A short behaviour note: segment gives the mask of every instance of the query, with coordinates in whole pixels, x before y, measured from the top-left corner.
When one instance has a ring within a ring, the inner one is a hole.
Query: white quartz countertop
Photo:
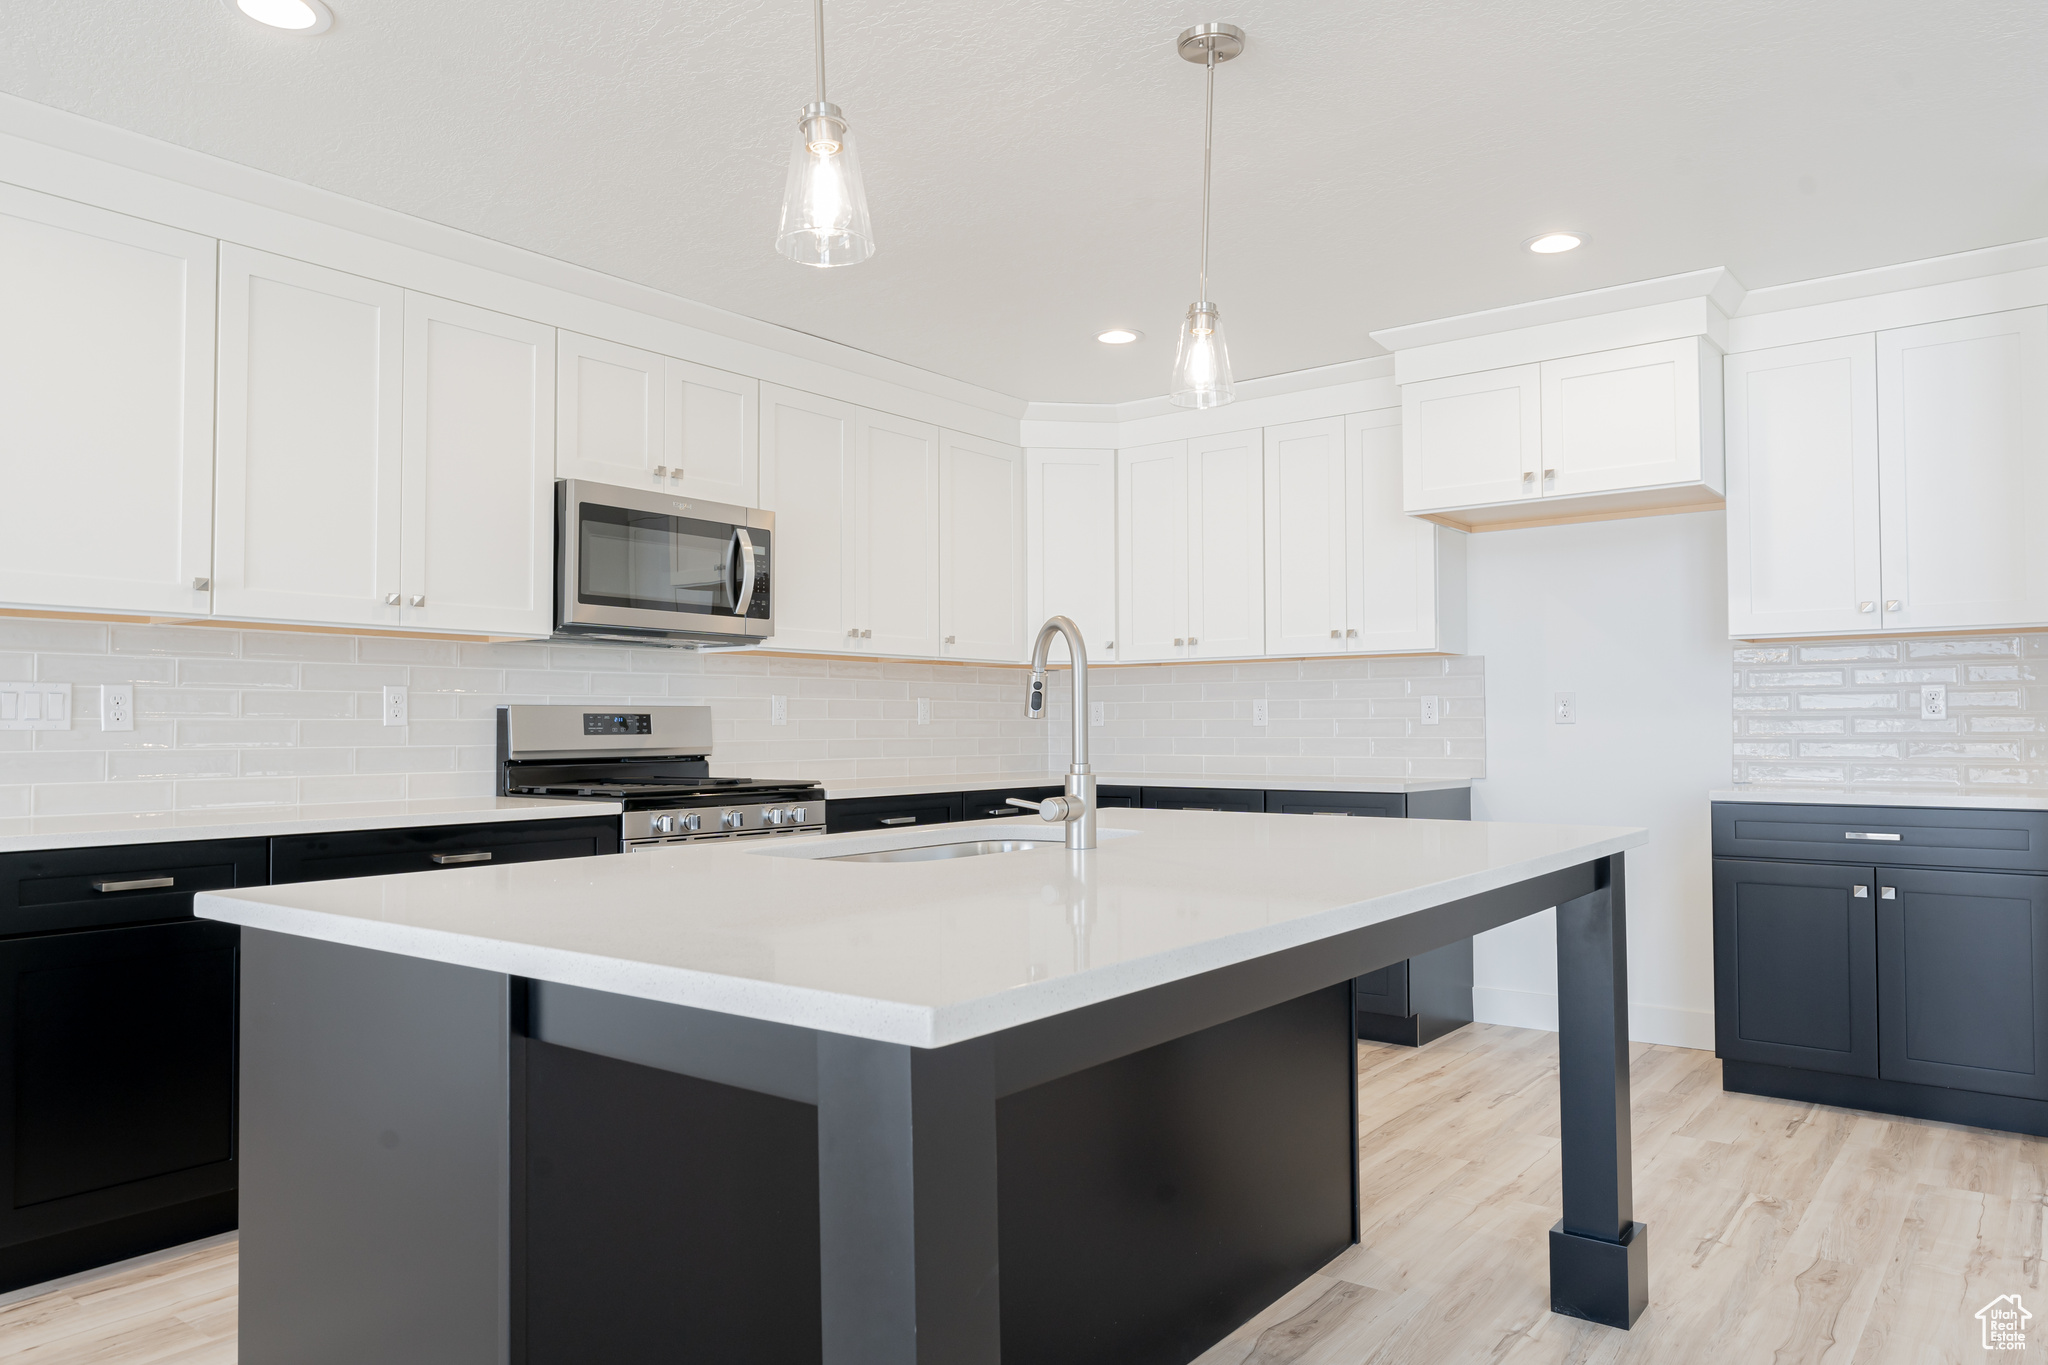
[[[606,801],[479,797],[409,801],[261,807],[245,809],[0,819],[0,853],[181,841],[282,836],[362,830],[618,815],[623,805]]]
[[[1470,779],[1365,779],[1286,777],[1228,777],[1204,775],[1137,775],[1096,773],[1098,784],[1105,787],[1140,787],[1369,793],[1408,793],[1470,788]],[[970,776],[941,776],[919,779],[825,779],[822,783],[826,800],[840,800],[1064,785],[1066,773],[1059,771]]]
[[[1820,787],[1739,787],[1709,792],[1709,799],[1715,802],[1752,802],[1790,804],[1880,806],[1926,808],[2048,811],[2048,795],[1988,791],[1960,792],[1922,789],[1901,790],[1895,787],[1824,786]]]
[[[1106,809],[1099,849],[1071,855],[1039,821],[680,845],[615,856],[200,893],[196,914],[241,925],[870,1039],[927,1047],[961,1041],[1388,920],[1645,844],[1643,829],[1449,821],[1309,820],[1283,815]],[[926,862],[846,863],[803,856],[917,846],[954,839],[1047,839],[1030,851]]]

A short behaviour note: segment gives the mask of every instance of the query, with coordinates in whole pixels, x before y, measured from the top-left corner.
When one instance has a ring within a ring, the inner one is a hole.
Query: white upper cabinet
[[[1466,644],[1466,533],[1402,513],[1403,443],[1399,409],[1390,409],[1345,417],[1347,584],[1346,648],[1352,653],[1464,652]]]
[[[1022,611],[1024,596],[1023,452],[1018,448],[946,431],[940,437],[939,500],[941,657],[1014,662],[1024,650]]]
[[[7,471],[0,507],[0,602],[15,606],[195,615],[208,613],[211,567],[216,246],[212,239],[0,184],[0,424],[0,467]]]
[[[772,597],[776,646],[799,649],[837,650],[857,648],[859,626],[852,619],[847,547],[850,542],[848,483],[855,445],[863,438],[863,411],[849,404],[772,385],[761,386],[760,506],[776,515],[772,549]]]
[[[1704,336],[1684,338],[1403,385],[1404,510],[1469,524],[1533,520],[1611,510],[1636,510],[1716,501],[1722,491],[1720,353]]]
[[[751,507],[759,503],[759,383],[755,380],[605,340],[565,331],[559,334],[556,476],[675,492],[691,498]]]
[[[1922,631],[2048,624],[2048,365],[2048,308],[2036,308],[1879,332],[1876,339],[1883,616],[1887,628]]]
[[[1122,661],[1186,658],[1190,591],[1188,442],[1173,441],[1117,451],[1117,587],[1119,599],[1117,657]]]
[[[514,636],[546,636],[552,631],[553,495],[556,377],[553,327],[425,295],[408,293],[405,299],[401,621],[407,628]]]
[[[1263,432],[1256,430],[1193,439],[1188,442],[1189,566],[1189,652],[1194,658],[1259,655],[1265,648]]]
[[[1733,355],[1726,360],[1729,626],[1737,637],[1875,630],[1880,621],[1878,405],[1874,337],[1865,335]]]
[[[1265,591],[1266,653],[1291,655],[1345,652],[1350,625],[1348,528],[1347,467],[1344,418],[1326,418],[1264,430]]]
[[[1727,362],[1728,402],[1730,631],[1738,637],[2018,628],[2048,624],[2048,469],[2048,308],[2035,307],[1733,356]]]
[[[556,419],[556,476],[636,488],[667,487],[667,461],[664,435],[663,357],[647,351],[563,330],[558,337]]]
[[[664,358],[664,446],[671,490],[692,498],[752,508],[760,504],[759,454],[759,381],[672,358]]]
[[[390,600],[401,586],[400,485],[405,292],[394,286],[225,243],[220,247],[220,325],[217,429],[214,606],[224,616],[344,625],[398,626],[402,609]]]
[[[1053,615],[1066,615],[1081,627],[1091,660],[1110,661],[1117,659],[1117,533],[1116,458],[1114,450],[1033,449],[1026,452],[1027,593],[1021,655],[1039,626]]]
[[[1404,444],[1405,490],[1404,510],[1411,513],[1436,512],[1536,498],[1542,436],[1540,366],[1525,365],[1402,385],[1402,431]]]
[[[936,427],[865,411],[856,448],[850,572],[863,652],[933,657],[940,653],[939,523],[939,441]]]

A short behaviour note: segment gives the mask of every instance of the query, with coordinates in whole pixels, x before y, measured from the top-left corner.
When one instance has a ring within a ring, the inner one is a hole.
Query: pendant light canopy
[[[1180,329],[1170,393],[1174,405],[1205,409],[1234,401],[1234,391],[1227,349],[1219,311],[1207,296],[1207,276],[1215,66],[1242,53],[1245,33],[1233,24],[1201,24],[1182,33],[1177,40],[1177,52],[1185,60],[1205,65],[1207,84],[1205,104],[1200,284],[1199,300],[1190,306]]]
[[[854,140],[840,109],[826,98],[823,0],[814,0],[816,35],[817,99],[799,112],[776,244],[779,253],[798,263],[822,267],[856,264],[872,256],[875,248]]]

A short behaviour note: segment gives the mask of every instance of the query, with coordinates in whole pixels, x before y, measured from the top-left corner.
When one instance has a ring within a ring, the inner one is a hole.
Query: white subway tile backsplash
[[[2048,693],[2032,660],[2048,656],[2048,633],[1834,642],[1791,646],[1800,668],[1768,669],[1749,665],[1778,662],[1767,655],[1782,647],[1745,645],[1731,649],[1735,682],[1732,700],[1733,770],[1736,781],[1762,785],[1861,783],[1930,788],[2023,787],[2048,791],[2048,743],[2031,737],[2048,733]],[[1920,717],[1922,686],[1944,686],[1949,716],[1933,721]],[[1778,736],[1790,737],[1800,762],[1786,763],[1768,747]]]

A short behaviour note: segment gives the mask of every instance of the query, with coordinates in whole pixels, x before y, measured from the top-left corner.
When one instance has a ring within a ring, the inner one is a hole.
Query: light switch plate
[[[1920,690],[1920,717],[1924,720],[1946,720],[1946,686],[1941,684],[1924,684]]]
[[[407,688],[395,686],[385,686],[382,695],[382,723],[386,726],[406,726],[408,722]]]
[[[1257,699],[1252,702],[1252,724],[1257,727],[1263,727],[1269,725],[1269,702],[1265,699]]]
[[[111,732],[118,731],[126,732],[134,730],[134,700],[132,684],[108,684],[103,687],[101,703],[101,726],[103,731]]]
[[[932,712],[930,699],[919,697],[917,701],[917,724],[926,725],[930,724]]]
[[[1425,695],[1420,698],[1420,724],[1428,726],[1438,725],[1440,718],[1440,698],[1435,695]]]
[[[69,730],[72,712],[72,684],[43,682],[0,685],[0,730]]]
[[[1576,693],[1561,692],[1555,694],[1554,713],[1553,718],[1555,724],[1562,725],[1576,724],[1577,715]]]

